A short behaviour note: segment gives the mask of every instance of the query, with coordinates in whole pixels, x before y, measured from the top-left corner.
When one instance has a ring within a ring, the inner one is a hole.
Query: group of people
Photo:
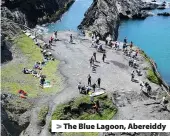
[[[100,38],[98,34],[96,33],[98,32],[93,32],[92,35],[92,43],[91,47],[96,48],[97,51],[100,52],[104,53],[105,52],[105,48],[104,50],[103,45],[104,44],[100,43]]]
[[[89,74],[87,78],[88,79],[88,83],[87,81],[88,85],[86,86],[81,84],[83,83],[79,82],[78,87],[79,92],[85,94],[89,94],[89,93],[92,89],[94,93],[95,92],[97,87],[100,88],[101,82],[101,78],[98,78],[96,82],[97,82],[97,84],[95,83],[92,84],[91,75]]]
[[[151,94],[152,89],[149,83],[147,82],[142,82],[141,80],[140,84],[141,88],[141,91],[145,92],[149,95],[151,95]]]
[[[46,76],[42,74],[42,70],[44,65],[50,60],[53,60],[54,62],[54,57],[53,57],[51,52],[48,51],[48,49],[51,49],[51,46],[54,40],[55,42],[57,39],[57,31],[55,31],[53,35],[54,36],[51,36],[49,40],[49,44],[48,44],[44,42],[43,46],[41,47],[40,45],[40,48],[42,48],[41,52],[43,55],[43,61],[41,61],[35,62],[35,63],[32,69],[30,69],[24,68],[22,72],[25,74],[31,74],[35,77],[39,78],[40,86],[43,88],[45,84],[46,80]]]

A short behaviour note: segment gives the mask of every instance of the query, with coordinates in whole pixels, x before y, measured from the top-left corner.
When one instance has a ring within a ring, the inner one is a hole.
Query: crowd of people
[[[131,41],[129,45],[128,42],[127,37],[125,37],[123,41],[123,45],[121,49],[120,44],[120,42],[116,41],[116,42],[112,40],[111,36],[109,35],[110,36],[106,37],[105,44],[105,46],[107,46],[111,48],[113,50],[121,50],[125,56],[129,57],[129,66],[133,68],[133,70],[131,74],[131,81],[134,82],[139,83],[139,80],[135,78],[138,76],[142,76],[142,72],[139,68],[139,64],[137,63],[139,51],[139,49],[134,50],[133,42]],[[93,32],[91,38],[92,36],[92,45],[91,47],[99,49],[97,48],[101,49],[96,51],[100,51],[98,52],[103,51],[102,60],[104,62],[105,62],[106,54],[106,50],[102,47],[104,47],[104,45],[100,43],[100,39],[99,35],[95,32]],[[92,67],[96,65],[94,64],[97,59],[96,58],[96,52],[94,52],[92,57],[91,57],[89,61],[90,61],[90,67]],[[148,94],[150,94],[152,89],[150,85],[146,86]],[[88,80],[88,84],[90,81],[91,80]]]
[[[46,43],[44,42],[43,44],[39,44],[35,38],[35,41],[36,45],[40,47],[41,48],[41,52],[43,56],[43,60],[41,61],[34,62],[36,63],[34,64],[32,69],[23,68],[23,74],[30,74],[34,77],[39,78],[39,82],[41,87],[44,88],[44,86],[48,81],[48,85],[49,84],[48,80],[46,83],[46,75],[43,75],[42,72],[43,68],[46,64],[47,63],[50,61],[54,61],[55,60],[51,52],[50,51],[50,50],[52,46],[53,42],[58,40],[57,37],[57,31],[55,31],[53,35],[53,36],[50,37],[49,42],[50,43]]]

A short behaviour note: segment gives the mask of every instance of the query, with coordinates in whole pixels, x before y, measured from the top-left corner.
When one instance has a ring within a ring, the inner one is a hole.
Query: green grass
[[[144,51],[140,50],[140,53],[145,59],[149,64],[151,64],[150,59],[146,54]]]
[[[40,123],[44,123],[45,121],[46,116],[48,113],[49,107],[47,106],[42,106],[39,113],[38,114],[38,119]]]
[[[154,83],[159,85],[160,84],[160,80],[159,79],[151,67],[146,67],[145,70],[147,70],[147,76],[148,80],[149,80]],[[140,50],[140,53],[151,66],[152,66],[152,64],[150,58],[146,55],[144,51]]]
[[[58,70],[59,61],[55,60],[56,61],[51,61],[49,62],[43,67],[42,74],[47,76],[47,78],[46,79],[50,81],[52,85],[52,87],[43,89],[39,86],[39,78],[36,78],[31,75],[23,74],[22,71],[24,67],[31,69],[32,69],[36,61],[41,61],[43,60],[43,56],[40,51],[39,47],[35,45],[32,39],[23,34],[22,34],[14,40],[14,42],[16,50],[20,52],[19,55],[18,59],[15,59],[3,66],[1,70],[2,82],[1,87],[3,92],[9,92],[17,95],[17,91],[21,89],[27,92],[28,93],[28,97],[35,97],[39,95],[46,94],[44,93],[56,92],[60,91],[62,88],[61,79],[59,75]]]
[[[62,104],[56,107],[56,108],[52,115],[52,120],[68,120],[72,119],[81,120],[109,120],[113,118],[117,111],[117,110],[114,106],[111,99],[106,95],[100,95],[102,96],[95,97],[95,101],[98,100],[99,100],[100,104],[100,109],[101,107],[100,114],[96,112],[95,111],[92,107],[93,106],[90,101],[90,97],[88,96],[83,96],[79,98],[77,98],[65,104]],[[99,134],[97,133],[87,133],[83,132],[85,133],[64,133],[64,135],[68,135],[72,136],[77,135],[97,136]],[[81,112],[79,113],[74,113],[76,112],[72,110],[75,110]],[[87,104],[84,106],[82,106],[82,104]]]
[[[157,76],[153,71],[154,70],[151,69],[147,70],[147,78],[152,82],[156,84],[160,84],[160,82]]]

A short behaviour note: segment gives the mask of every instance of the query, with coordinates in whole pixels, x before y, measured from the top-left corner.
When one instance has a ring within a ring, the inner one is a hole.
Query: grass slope
[[[57,92],[61,90],[61,79],[57,70],[59,63],[57,60],[48,62],[43,68],[42,74],[47,76],[47,80],[48,80],[53,84],[52,88],[50,88],[42,89],[39,85],[39,79],[34,77],[31,75],[27,75],[22,73],[22,71],[24,67],[32,69],[36,61],[42,61],[43,57],[40,51],[40,48],[35,45],[32,39],[23,34],[13,40],[15,41],[14,42],[16,50],[20,52],[15,59],[8,63],[3,66],[1,71],[2,73],[2,82],[1,87],[2,85],[2,91],[9,92],[15,94],[16,94],[19,89],[23,89],[23,90],[27,91],[29,97],[35,97],[42,94],[52,92]]]
[[[147,69],[147,76],[148,80],[149,80],[154,83],[159,85],[160,83],[159,79],[155,72],[153,71],[152,67],[151,67]],[[144,57],[147,62],[152,66],[152,64],[150,58],[146,55],[144,51],[140,50],[140,54]]]

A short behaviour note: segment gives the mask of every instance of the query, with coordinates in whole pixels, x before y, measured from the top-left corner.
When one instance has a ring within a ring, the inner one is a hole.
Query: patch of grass
[[[117,110],[114,106],[112,101],[106,94],[102,95],[97,97],[95,97],[95,101],[98,100],[99,100],[100,108],[100,113],[98,113],[94,110],[93,105],[90,100],[90,97],[88,96],[83,96],[79,98],[77,98],[65,104],[62,104],[56,107],[56,108],[52,115],[52,120],[69,120],[73,119],[78,120],[109,120],[113,118],[117,111]],[[92,136],[92,135],[96,136],[99,134],[97,133],[64,133],[64,135],[76,136],[77,135],[88,135]]]
[[[54,61],[50,61],[43,67],[42,74],[47,76],[47,78],[46,79],[50,81],[52,85],[52,87],[43,89],[39,86],[39,78],[36,78],[31,75],[27,74],[23,74],[22,71],[24,67],[31,69],[32,69],[35,62],[44,60],[43,59],[43,55],[42,55],[39,47],[35,45],[32,39],[28,37],[24,34],[22,34],[14,40],[15,47],[20,53],[19,57],[18,57],[10,62],[3,66],[1,72],[2,78],[2,82],[1,86],[3,92],[9,92],[13,94],[17,94],[17,91],[21,89],[27,92],[28,93],[28,97],[37,97],[35,96],[46,94],[44,93],[56,92],[60,91],[62,89],[61,80],[61,79],[58,72],[57,71],[59,63],[60,62],[56,60]]]
[[[151,64],[150,59],[146,54],[144,51],[140,50],[140,53],[145,59],[149,64]]]
[[[38,119],[41,124],[44,124],[45,122],[46,115],[48,114],[49,107],[47,106],[42,106],[39,113],[38,114]]]
[[[153,71],[154,70],[149,69],[147,72],[147,78],[152,82],[156,84],[160,84],[160,82],[157,76]]]

